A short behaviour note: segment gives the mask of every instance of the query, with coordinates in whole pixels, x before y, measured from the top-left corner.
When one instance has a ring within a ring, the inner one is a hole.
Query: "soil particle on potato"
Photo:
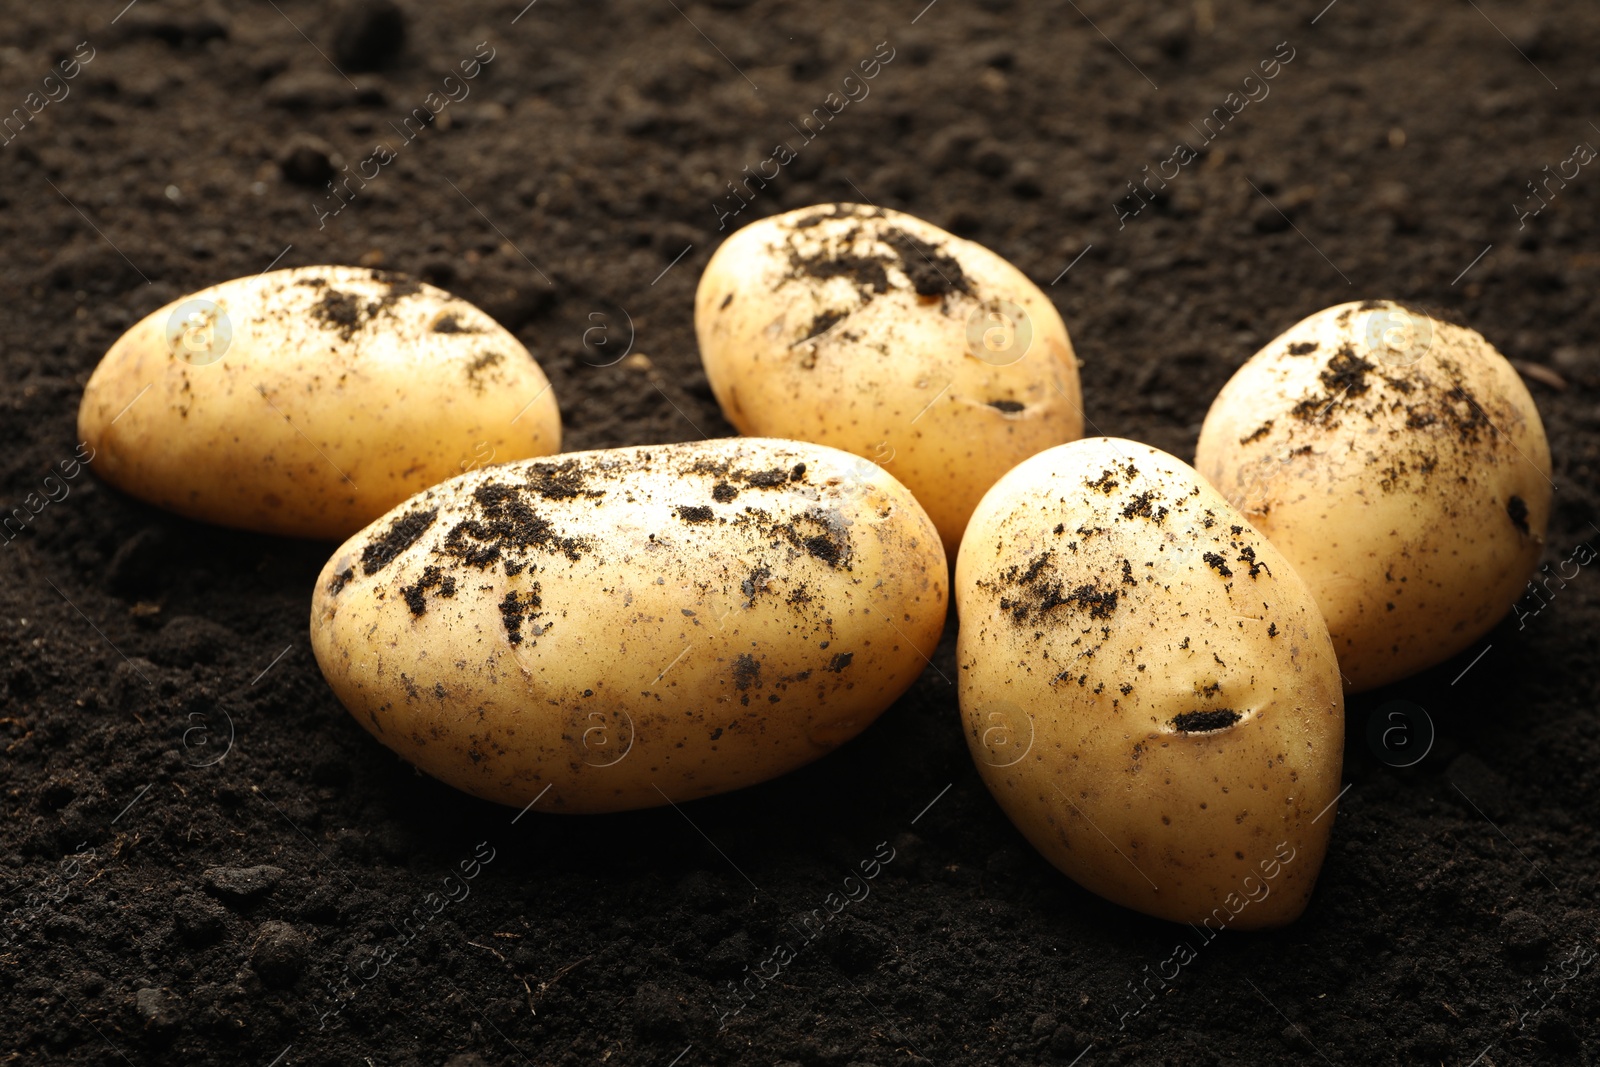
[[[1226,561],[1221,555],[1215,552],[1206,552],[1201,556],[1205,563],[1214,569],[1224,578],[1231,578],[1233,574]]]
[[[788,473],[779,467],[759,472],[740,472],[735,476],[742,478],[747,485],[756,488],[777,488],[786,484],[789,479]]]
[[[1095,489],[1103,493],[1109,494],[1120,485],[1111,469],[1103,470],[1099,478],[1086,483],[1090,488]]]
[[[376,300],[366,301],[354,294],[329,287],[324,279],[304,279],[298,284],[309,284],[319,287],[326,287],[321,299],[310,308],[311,317],[324,327],[337,333],[343,341],[348,342],[374,317],[390,309],[396,302],[421,293],[421,284],[405,275],[373,269],[369,277],[385,287],[383,295]]]
[[[542,605],[540,583],[534,582],[522,593],[512,590],[506,593],[499,606],[508,641],[513,646],[523,644],[522,626],[524,622],[531,622],[539,616]]]
[[[1444,393],[1448,403],[1445,410],[1461,443],[1476,442],[1482,429],[1493,428],[1482,407],[1469,391],[1458,383]]]
[[[681,521],[693,525],[712,523],[716,519],[713,510],[708,506],[701,505],[697,506],[681,505],[675,508],[676,513]]]
[[[311,307],[311,316],[325,327],[339,334],[341,340],[349,342],[362,326],[365,320],[362,302],[355,296],[338,289],[328,288],[318,302]]]
[[[1242,718],[1241,713],[1230,709],[1208,710],[1179,713],[1170,721],[1172,726],[1180,732],[1187,733],[1207,732],[1231,727]]]
[[[836,202],[798,220],[794,223],[794,228],[798,230],[810,229],[828,220],[842,218],[884,218],[885,214],[882,209],[866,205],[841,202]]]
[[[380,303],[385,306],[399,300],[419,294],[422,290],[421,283],[406,274],[374,268],[368,273],[371,279],[382,284],[386,287],[385,295],[381,298]]]
[[[772,575],[771,569],[763,563],[755,567],[741,583],[741,590],[746,598],[745,608],[752,607],[758,594],[766,589],[768,581]]]
[[[1270,433],[1274,425],[1274,421],[1269,419],[1256,429],[1249,434],[1239,439],[1241,445],[1252,443]]]
[[[1271,573],[1266,564],[1257,560],[1255,550],[1252,546],[1247,545],[1240,548],[1240,553],[1237,560],[1246,564],[1248,568],[1249,577],[1256,578],[1261,571],[1266,570],[1270,577]]]
[[[482,570],[504,557],[507,561],[507,574],[520,570],[532,548],[578,561],[591,546],[586,538],[561,535],[549,520],[535,512],[523,495],[530,487],[490,482],[473,490],[476,512],[456,523],[433,551],[455,558],[465,565]]]
[[[1000,576],[998,585],[1013,591],[1000,597],[999,606],[1019,626],[1063,606],[1069,606],[1088,613],[1091,619],[1110,619],[1117,608],[1119,595],[1117,591],[1100,589],[1096,584],[1084,583],[1069,589],[1064,582],[1055,577],[1054,549],[1043,552],[1030,560],[1025,568],[1015,564]]]
[[[1351,345],[1346,344],[1328,362],[1319,375],[1324,392],[1302,398],[1291,410],[1291,414],[1302,421],[1313,422],[1322,419],[1342,401],[1362,396],[1371,388],[1366,376],[1376,369],[1375,365],[1358,354]]]
[[[1460,368],[1449,361],[1441,360],[1440,365],[1450,380],[1450,385],[1445,387],[1422,375],[1414,375],[1412,379],[1385,379],[1396,389],[1407,394],[1421,389],[1431,402],[1422,399],[1404,406],[1406,428],[1412,430],[1424,430],[1436,426],[1447,427],[1458,443],[1464,445],[1478,442],[1485,430],[1494,432],[1493,424],[1478,401],[1461,382]]]
[[[851,569],[852,550],[848,525],[839,509],[816,507],[792,516],[788,522],[779,527],[779,532],[797,547],[835,569]]]
[[[481,376],[485,370],[503,363],[505,358],[501,352],[489,351],[477,355],[466,367],[466,374],[469,384],[480,394],[485,386]]]
[[[430,326],[431,332],[448,335],[474,333],[482,332],[475,328],[464,326],[456,312],[442,311],[434,319]]]
[[[805,333],[795,344],[803,343],[825,333],[838,323],[848,317],[848,313],[843,311],[825,311],[814,316]]]
[[[854,283],[862,306],[888,290],[892,284],[887,268],[896,267],[919,297],[931,299],[958,292],[971,295],[973,286],[957,260],[934,244],[924,244],[896,226],[865,227],[857,225],[848,230],[835,246],[803,254],[794,247],[794,237],[790,239],[790,278],[824,282],[841,276]],[[806,230],[828,219],[853,216],[879,217],[883,214],[872,209],[859,212],[849,210],[847,205],[836,205],[835,214],[816,213],[796,222],[794,231]],[[815,318],[803,340],[809,339],[835,323],[846,313],[830,312]],[[893,255],[865,255],[854,250],[864,237],[888,247]]]
[[[899,266],[919,297],[943,297],[954,291],[969,295],[972,291],[971,284],[957,260],[934,245],[926,246],[904,231],[891,227],[878,234],[879,239],[895,251],[900,258]]]
[[[854,652],[835,653],[828,665],[825,669],[834,673],[839,673],[849,666],[853,660]]]
[[[825,250],[807,255],[792,252],[791,259],[792,278],[808,278],[818,282],[825,282],[834,278],[845,278],[855,285],[862,303],[868,303],[874,296],[886,293],[891,285],[883,257],[865,256],[852,252],[831,252]]]
[[[559,462],[540,462],[529,464],[525,467],[526,473],[525,486],[546,500],[569,500],[578,498],[599,499],[605,495],[606,490],[593,488],[590,484],[588,473],[579,461],[571,459]]]
[[[1080,585],[1064,597],[1056,593],[1039,602],[1038,609],[1045,611],[1059,605],[1071,605],[1089,612],[1091,619],[1108,619],[1117,608],[1117,589],[1099,589],[1093,585]]]
[[[457,590],[455,576],[445,575],[438,566],[428,565],[417,582],[400,590],[403,599],[414,616],[422,616],[426,610],[425,594],[431,590],[437,590],[436,596],[452,598]]]
[[[1162,522],[1168,513],[1168,508],[1153,503],[1155,496],[1154,491],[1147,490],[1136,494],[1121,512],[1121,516],[1126,519],[1141,517],[1150,519],[1158,524]]]
[[[1529,512],[1525,502],[1521,497],[1514,495],[1509,498],[1506,508],[1507,513],[1514,526],[1525,536],[1531,532],[1527,519]]]
[[[1308,355],[1316,351],[1318,347],[1318,342],[1299,342],[1288,345],[1288,354],[1295,356],[1303,356]]]
[[[736,657],[732,670],[732,675],[737,690],[744,691],[761,685],[761,669],[759,661],[749,654],[745,653]]]
[[[737,497],[739,490],[728,482],[724,481],[718,483],[713,487],[712,494],[713,500],[719,503],[730,503]]]
[[[329,594],[338,595],[354,577],[354,569],[346,567],[343,571],[337,573],[330,581],[328,587]]]
[[[438,508],[410,512],[395,520],[384,533],[368,541],[363,549],[361,559],[363,573],[369,577],[379,572],[397,556],[409,548],[428,531],[437,518]]]

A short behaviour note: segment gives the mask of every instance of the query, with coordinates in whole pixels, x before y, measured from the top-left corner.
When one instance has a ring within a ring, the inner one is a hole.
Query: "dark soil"
[[[1600,415],[1600,170],[1563,165],[1596,131],[1600,8],[1579,2],[1277,4],[955,0],[834,4],[705,0],[436,2],[362,3],[349,15],[309,1],[5,3],[0,18],[0,117],[37,92],[69,90],[0,143],[0,489],[7,510],[34,501],[26,532],[0,544],[3,823],[0,1063],[187,1064],[959,1064],[1594,1063],[1600,988],[1600,721],[1596,717],[1600,571],[1571,560],[1596,529]],[[420,777],[367,735],[330,696],[307,647],[310,587],[330,548],[198,526],[124,498],[74,464],[76,403],[95,362],[130,323],[183,293],[277,265],[379,265],[443,286],[490,311],[533,351],[556,383],[571,449],[726,435],[694,350],[691,297],[705,260],[731,228],[798,205],[856,199],[907,210],[996,249],[1048,289],[1073,333],[1092,430],[1136,438],[1189,458],[1208,399],[1256,348],[1315,309],[1380,296],[1431,306],[1478,329],[1524,369],[1550,432],[1558,488],[1546,555],[1552,577],[1479,647],[1409,682],[1350,700],[1345,795],[1319,887],[1305,917],[1281,933],[1201,935],[1102,903],[1054,872],[1015,832],[981,785],[956,722],[952,629],[931,671],[865,735],[809,769],[733,796],[617,817],[518,816]],[[1276,56],[1278,76],[1162,187],[1153,176],[1245,80]],[[869,95],[831,115],[824,102],[887,40]],[[476,56],[470,92],[425,125],[413,111]],[[750,181],[784,141],[780,174]],[[319,50],[368,70],[341,76]],[[44,81],[77,55],[73,80]]]

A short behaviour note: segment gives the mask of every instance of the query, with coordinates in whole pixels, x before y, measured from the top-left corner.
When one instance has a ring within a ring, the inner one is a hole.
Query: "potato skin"
[[[860,732],[917,678],[940,638],[946,611],[947,563],[932,523],[904,487],[879,468],[837,450],[794,442],[726,438],[696,443],[583,452],[470,472],[410,499],[339,548],[317,581],[311,621],[313,649],[328,683],[357,720],[385,744],[426,772],[475,796],[505,804],[574,813],[627,810],[698,798],[766,780],[810,762]]]
[[[1304,911],[1323,860],[1339,788],[1343,738],[1343,698],[1331,642],[1307,590],[1281,555],[1186,464],[1147,445],[1094,437],[1043,452],[1013,469],[989,491],[974,515],[956,565],[959,695],[968,742],[984,781],[1013,822],[1048,860],[1084,887],[1115,902],[1164,919],[1236,929],[1276,927]]]
[[[1224,387],[1207,415],[1197,447],[1195,466],[1285,554],[1311,589],[1326,620],[1350,691],[1373,689],[1441,662],[1470,647],[1508,613],[1541,556],[1550,506],[1550,452],[1536,406],[1513,368],[1479,333],[1391,301],[1370,301],[1332,306],[1296,324],[1253,356]]]
[[[223,283],[190,295],[143,318],[114,344],[90,378],[80,407],[79,434],[97,450],[95,471],[126,493],[185,516],[222,525],[291,536],[341,540],[421,489],[483,463],[531,457],[560,451],[560,420],[550,383],[525,347],[485,313],[448,293],[397,274],[351,267],[323,266],[288,269]],[[208,345],[171,330],[199,300],[216,306]]]
[[[697,289],[695,322],[708,380],[728,420],[743,433],[814,441],[849,451],[885,466],[916,495],[941,532],[947,554],[953,556],[971,512],[988,487],[1013,465],[1040,450],[1082,436],[1083,424],[1078,368],[1066,329],[1050,300],[1021,272],[990,250],[901,212],[852,204],[808,207],[758,221],[732,234],[711,259]]]

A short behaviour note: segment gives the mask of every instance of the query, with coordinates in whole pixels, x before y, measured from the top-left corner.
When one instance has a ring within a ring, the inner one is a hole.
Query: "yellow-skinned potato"
[[[1343,740],[1343,697],[1330,637],[1308,591],[1281,555],[1186,464],[1147,445],[1095,437],[1049,450],[1014,468],[989,491],[972,518],[956,564],[959,696],[968,742],[984,781],[1013,822],[1048,860],[1084,887],[1119,904],[1159,917],[1217,929],[1266,928],[1290,922],[1304,911],[1324,857],[1338,792]]]
[[[1349,690],[1359,691],[1386,684],[1452,657],[1486,634],[1520,596],[1541,554],[1550,506],[1550,452],[1535,403],[1510,364],[1478,333],[1388,300],[1333,306],[1302,321],[1258,351],[1228,382],[1207,414],[1196,453],[1196,466],[1291,562],[1315,595],[1332,635]]]
[[[331,539],[346,537],[418,491],[475,466],[559,452],[561,422],[547,378],[524,346],[485,313],[439,289],[387,272],[338,266],[287,269],[218,284],[160,309],[134,325],[112,346],[88,382],[79,412],[79,435],[96,449],[95,472],[133,496],[191,518],[274,534]]]
[[[311,623],[313,649],[330,686],[365,729],[422,770],[479,798],[546,811],[584,813],[642,808],[724,792],[771,778],[810,762],[859,733],[915,680],[939,641],[946,612],[947,565],[933,524],[907,490],[880,468],[834,449],[783,440],[727,439],[587,452],[473,471],[412,498],[340,547],[317,580]]]
[[[711,387],[729,421],[743,433],[815,441],[862,455],[889,468],[917,497],[939,528],[947,553],[953,555],[969,516],[986,489],[1015,463],[1045,448],[1080,437],[1083,425],[1077,364],[1065,327],[1051,302],[1025,275],[992,251],[904,213],[850,203],[800,209],[753,223],[730,236],[711,259],[697,289],[695,320],[701,355]]]

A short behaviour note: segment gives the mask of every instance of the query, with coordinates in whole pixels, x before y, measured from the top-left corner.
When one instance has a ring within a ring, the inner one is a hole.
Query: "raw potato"
[[[743,433],[815,441],[852,452],[885,466],[910,489],[932,517],[952,557],[971,512],[988,487],[1016,463],[1040,450],[1080,437],[1083,425],[1077,364],[1065,327],[1051,302],[1026,276],[993,252],[904,213],[850,204],[804,208],[756,222],[733,234],[711,259],[698,287],[695,317],[700,350],[710,384],[728,420]]]
[[[974,515],[956,565],[959,695],[969,745],[985,783],[1019,829],[1049,861],[1086,888],[1117,903],[1166,919],[1237,929],[1282,926],[1304,911],[1324,856],[1338,792],[1343,740],[1343,698],[1331,642],[1311,595],[1279,553],[1188,466],[1163,452],[1129,441],[1098,437],[1051,449],[1019,465],[990,490]]]
[[[680,802],[758,783],[808,763],[858,734],[911,685],[936,647],[945,618],[947,566],[935,529],[910,493],[880,468],[847,454],[816,445],[757,439],[728,440],[587,452],[471,472],[409,500],[341,547],[319,577],[313,600],[312,643],[323,673],[343,703],[378,739],[428,773],[480,798],[544,811],[606,812]]]
[[[1475,643],[1509,611],[1541,556],[1550,504],[1550,454],[1541,420],[1529,393],[1510,364],[1478,333],[1388,300],[1338,305],[1307,318],[1265,346],[1237,372],[1214,401],[1200,435],[1195,465],[1292,563],[1318,600],[1351,692],[1384,685],[1450,658]]]
[[[137,323],[114,344],[89,380],[79,412],[79,435],[97,450],[95,472],[133,496],[191,518],[268,533],[328,539],[344,539],[414,493],[474,466],[559,452],[561,420],[547,379],[525,347],[481,310],[438,289],[388,272],[337,266],[289,269],[223,283],[166,306]]]

